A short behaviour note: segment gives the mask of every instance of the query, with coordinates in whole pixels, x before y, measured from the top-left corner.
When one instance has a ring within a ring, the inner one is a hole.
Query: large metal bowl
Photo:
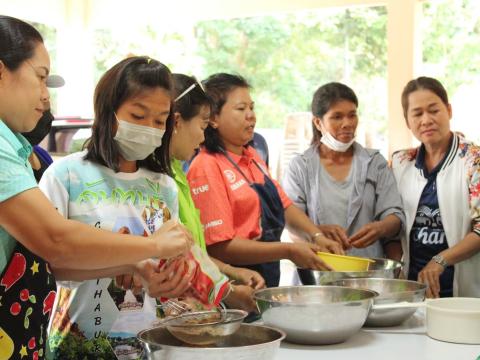
[[[374,299],[378,294],[374,291],[333,286],[292,286],[263,289],[255,292],[254,297],[265,324],[283,330],[287,335],[286,340],[297,343],[306,344],[331,344],[343,342],[358,331],[364,324]]]
[[[400,302],[421,302],[425,297],[426,285],[415,281],[402,280],[398,279],[366,278],[357,278],[353,279],[345,279],[336,281],[331,283],[333,285],[350,287],[360,289],[367,289],[375,291],[380,295],[374,299],[374,305],[388,304],[392,304]],[[387,309],[371,309],[364,326],[377,327],[397,326],[402,323],[415,313],[416,309],[415,307],[410,308]]]
[[[138,338],[143,346],[146,359],[151,360],[215,360],[232,359],[253,360],[263,359],[268,360],[274,360],[281,342],[285,337],[285,333],[279,330],[264,326],[248,324],[241,324],[240,328],[232,335],[223,339],[216,344],[205,347],[192,347],[173,337],[165,327],[161,326],[143,331],[138,334]]]
[[[370,268],[366,271],[348,272],[326,271],[321,271],[299,268],[296,269],[303,285],[325,285],[334,281],[346,278],[396,278],[399,276],[403,263],[394,260],[381,258],[372,258],[376,261],[368,266]]]

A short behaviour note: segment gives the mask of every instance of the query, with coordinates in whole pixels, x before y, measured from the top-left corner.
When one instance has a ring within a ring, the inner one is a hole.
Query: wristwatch
[[[438,254],[434,256],[433,255],[432,260],[435,262],[445,268],[449,265],[445,259],[444,259],[442,255]]]

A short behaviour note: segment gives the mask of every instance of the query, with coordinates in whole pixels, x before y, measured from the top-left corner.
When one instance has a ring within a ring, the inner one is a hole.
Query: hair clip
[[[176,102],[186,95],[187,94],[192,90],[193,90],[198,83],[196,82],[194,83],[180,94],[179,96],[174,99],[174,102]]]
[[[151,57],[147,58],[147,64],[151,64],[149,63],[153,60],[150,58]]]

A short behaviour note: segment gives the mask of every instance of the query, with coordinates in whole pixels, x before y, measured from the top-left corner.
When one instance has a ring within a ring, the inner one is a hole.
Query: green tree
[[[478,1],[470,0],[453,1],[449,0],[425,2],[423,6],[422,33],[423,37],[423,61],[425,71],[439,78],[450,92],[454,93],[461,84],[470,83],[477,77],[480,60],[480,28],[479,5]]]
[[[372,79],[386,78],[386,11],[384,7],[363,7],[349,10],[319,11],[302,12],[284,15],[226,20],[206,21],[198,23],[195,28],[197,43],[197,53],[204,61],[203,76],[218,72],[232,72],[241,74],[251,81],[254,88],[259,125],[263,127],[282,127],[285,114],[289,112],[308,111],[313,92],[320,85],[329,81],[345,81],[360,93],[370,85]],[[382,106],[366,106],[375,109],[375,116],[381,121],[385,121],[385,113],[378,115],[378,110]],[[376,99],[365,99],[367,103]],[[358,88],[361,83],[366,85]]]

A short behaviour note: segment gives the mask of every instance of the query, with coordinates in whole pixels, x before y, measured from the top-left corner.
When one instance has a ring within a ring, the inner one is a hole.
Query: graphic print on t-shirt
[[[146,236],[158,230],[166,220],[178,217],[177,187],[174,181],[166,175],[152,172],[142,168],[135,173],[117,173],[107,168],[83,160],[84,153],[77,153],[61,159],[46,172],[40,186],[61,214],[66,217],[101,229],[121,234],[129,234]],[[155,299],[118,288],[110,278],[105,278],[74,283],[60,283],[57,301],[51,323],[48,341],[52,359],[118,359],[123,360],[138,359],[141,355],[141,346],[136,338],[138,332],[151,326],[157,320]]]
[[[418,208],[416,215],[414,224],[414,228],[417,234],[414,241],[420,242],[424,245],[440,245],[445,243],[445,234],[439,208],[431,209],[428,205],[423,205]]]
[[[111,351],[110,346],[115,354],[111,359],[137,359],[141,351],[141,346],[136,338],[136,334],[147,327],[156,320],[151,308],[155,309],[154,305],[145,303],[143,294],[135,294],[130,290],[126,291],[116,286],[112,280],[107,278],[83,282],[79,288],[73,290],[61,288],[60,293],[62,297],[74,299],[71,303],[58,307],[54,320],[51,333],[54,337],[63,332],[70,340],[64,338],[61,342],[65,345],[74,343],[81,347],[90,344],[92,351],[88,354],[97,353],[103,355]],[[145,236],[160,227],[162,223],[170,218],[170,212],[163,202],[157,202],[152,206],[145,206],[139,216],[114,216],[119,213],[109,205],[101,210],[101,218],[105,221],[96,221],[97,227],[103,227],[117,233]],[[57,355],[64,354],[66,349],[63,347],[58,349]],[[131,208],[122,210],[127,212],[135,210]],[[111,213],[111,218],[107,215]]]

